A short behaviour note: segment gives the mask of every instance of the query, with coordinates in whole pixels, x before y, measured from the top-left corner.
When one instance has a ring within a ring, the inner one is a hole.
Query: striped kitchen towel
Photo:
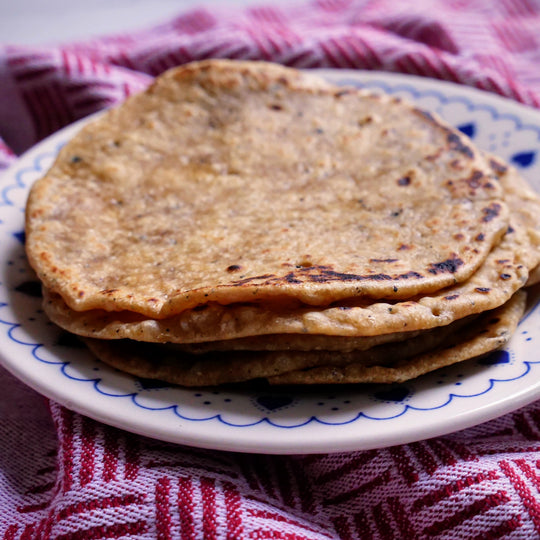
[[[310,456],[271,456],[202,450],[159,442],[109,427],[46,400],[0,369],[0,539],[28,539],[276,539],[305,540],[342,539],[540,539],[540,402],[480,426],[442,437],[378,450]],[[35,143],[73,121],[114,104],[146,87],[154,76],[175,65],[211,57],[271,60],[299,68],[332,67],[402,72],[456,82],[493,92],[535,107],[540,106],[540,2],[535,0],[315,0],[276,7],[269,4],[240,10],[198,8],[144,31],[81,42],[46,46],[0,45],[0,166],[4,168]]]

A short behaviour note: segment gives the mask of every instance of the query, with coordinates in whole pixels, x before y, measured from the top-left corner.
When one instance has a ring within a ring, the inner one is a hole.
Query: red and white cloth
[[[128,539],[389,539],[540,539],[540,402],[478,427],[427,441],[373,451],[311,456],[262,456],[198,450],[150,440],[109,427],[46,401],[1,369],[0,418],[0,539]],[[237,11],[196,9],[146,31],[85,42],[46,47],[0,46],[0,165],[7,166],[21,152],[55,130],[144,88],[158,74],[169,67],[197,59],[220,57],[272,60],[298,67],[361,68],[412,73],[457,82],[492,91],[533,106],[540,106],[540,2],[536,0],[320,0],[279,8],[268,5]]]

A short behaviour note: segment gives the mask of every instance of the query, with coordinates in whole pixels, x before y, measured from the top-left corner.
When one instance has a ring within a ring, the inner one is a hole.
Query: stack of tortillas
[[[188,386],[209,385],[264,379],[276,384],[386,382],[403,381],[434,369],[488,353],[506,344],[525,308],[524,286],[530,284],[540,262],[540,199],[513,168],[475,148],[468,138],[433,115],[399,99],[331,85],[311,75],[265,62],[209,61],[183,66],[163,74],[149,89],[86,125],[61,151],[50,171],[33,186],[27,206],[27,255],[43,284],[46,313],[61,327],[82,337],[100,360],[133,374]]]

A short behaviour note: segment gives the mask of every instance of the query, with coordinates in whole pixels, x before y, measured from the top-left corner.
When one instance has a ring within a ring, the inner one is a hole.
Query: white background
[[[209,9],[261,5],[274,5],[287,2],[283,0],[206,0],[202,2],[197,0],[0,0],[0,44],[46,44],[79,40],[106,34],[140,29],[163,21],[184,11],[203,6]]]

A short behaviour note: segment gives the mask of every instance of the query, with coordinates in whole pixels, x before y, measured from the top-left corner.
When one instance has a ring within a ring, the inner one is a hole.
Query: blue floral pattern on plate
[[[0,185],[0,268],[0,357],[4,365],[23,380],[44,394],[76,410],[108,423],[160,439],[220,449],[284,453],[333,451],[370,448],[414,440],[455,430],[483,421],[518,407],[540,396],[540,358],[537,347],[540,318],[539,294],[534,295],[528,313],[508,347],[486,358],[441,370],[405,384],[387,386],[268,390],[184,389],[128,376],[100,363],[74,339],[51,324],[41,309],[40,286],[27,263],[24,251],[24,207],[29,187],[49,166],[62,145],[85,121],[60,132],[32,149],[5,175]],[[350,84],[396,95],[415,101],[419,106],[437,113],[474,140],[477,145],[513,163],[540,191],[540,113],[494,96],[451,84],[405,76],[363,72],[323,71],[323,75],[338,84]]]

